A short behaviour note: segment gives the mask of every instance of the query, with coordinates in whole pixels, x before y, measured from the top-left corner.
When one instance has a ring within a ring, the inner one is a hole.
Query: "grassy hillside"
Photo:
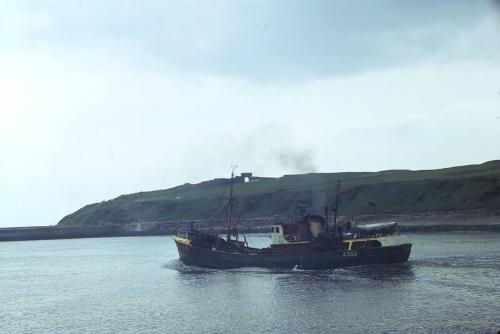
[[[339,213],[343,215],[366,213],[403,214],[433,212],[458,212],[474,210],[489,211],[500,211],[500,160],[480,164],[435,170],[414,171],[406,170],[393,170],[378,172],[334,173],[316,173],[296,175],[288,175],[278,178],[264,178],[246,183],[236,183],[235,194],[238,201],[235,216],[244,218],[273,216],[274,215],[287,216],[294,204],[306,204],[312,212],[321,213],[325,204],[331,206],[334,200],[337,180],[341,180],[341,200]],[[88,205],[62,219],[59,225],[83,225],[122,224],[139,221],[160,221],[180,219],[206,219],[210,217],[222,217],[222,207],[225,202],[228,190],[228,179],[217,179],[196,184],[186,184],[169,189],[124,195],[109,201]],[[368,204],[375,201],[376,207]]]

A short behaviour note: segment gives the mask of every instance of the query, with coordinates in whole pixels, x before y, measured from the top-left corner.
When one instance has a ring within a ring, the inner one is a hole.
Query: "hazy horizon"
[[[422,1],[417,3],[326,1],[299,2],[161,1],[71,1],[46,3],[8,0],[0,3],[0,203],[0,227],[56,224],[61,218],[83,206],[129,193],[159,189],[228,176],[231,164],[239,164],[238,172],[252,172],[256,175],[269,176],[307,172],[377,171],[391,169],[433,169],[480,163],[500,159],[498,135],[500,128],[500,17],[498,1]]]

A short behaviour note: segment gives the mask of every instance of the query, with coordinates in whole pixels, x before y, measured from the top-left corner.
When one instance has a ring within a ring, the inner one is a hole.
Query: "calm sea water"
[[[270,333],[496,333],[500,328],[500,234],[472,233],[409,235],[415,246],[408,264],[364,266],[325,271],[268,270],[264,269],[208,270],[184,266],[178,262],[176,247],[170,237],[111,238],[17,242],[0,243],[0,333]],[[251,236],[248,241],[255,246],[269,243],[269,237]]]

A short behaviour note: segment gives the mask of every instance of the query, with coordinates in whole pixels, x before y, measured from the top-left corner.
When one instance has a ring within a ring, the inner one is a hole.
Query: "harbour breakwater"
[[[173,234],[177,231],[186,231],[193,225],[195,228],[205,230],[212,230],[217,233],[222,233],[225,231],[223,221],[218,221],[209,223],[201,221],[167,221],[163,222],[145,222],[126,224],[116,224],[73,226],[42,226],[22,227],[0,228],[0,241],[46,240],[55,239],[89,238],[108,237],[152,236],[159,235],[169,235]],[[237,226],[242,233],[268,232],[275,218],[264,218],[240,221]]]
[[[216,233],[224,234],[228,231],[223,219],[209,222],[200,220],[182,221],[144,222],[125,224],[87,225],[83,226],[43,226],[0,228],[0,241],[12,241],[35,240],[83,238],[147,236],[171,235],[178,231],[186,231],[192,226],[197,229],[204,230],[211,230]],[[495,231],[500,232],[500,213],[478,213],[468,212],[466,213],[435,213],[400,215],[383,214],[371,215],[360,215],[355,218],[355,223],[359,224],[394,221],[398,223],[400,230],[404,232],[443,232],[466,231]],[[290,217],[268,217],[262,218],[241,219],[234,221],[234,226],[242,233],[269,233],[273,224],[283,221],[288,221]],[[339,222],[350,218],[340,216]],[[332,220],[328,224],[333,225]]]

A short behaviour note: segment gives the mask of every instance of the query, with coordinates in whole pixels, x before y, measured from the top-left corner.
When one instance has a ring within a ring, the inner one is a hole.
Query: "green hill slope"
[[[432,212],[462,212],[474,210],[485,212],[500,210],[500,160],[480,164],[435,170],[414,171],[406,170],[394,170],[378,172],[336,173],[316,173],[296,175],[288,175],[278,178],[256,178],[250,182],[236,182],[235,192],[238,202],[235,215],[242,218],[281,216],[286,216],[296,204],[306,204],[312,212],[321,213],[325,204],[331,206],[334,200],[337,180],[341,180],[341,195],[340,214],[347,215],[376,212],[382,214],[406,214]],[[123,195],[111,200],[86,206],[62,219],[58,225],[84,225],[125,224],[133,222],[155,222],[182,219],[207,219],[211,217],[222,217],[222,207],[226,199],[229,179],[216,179],[196,184],[186,184],[170,189]],[[376,202],[376,208],[368,203]]]

